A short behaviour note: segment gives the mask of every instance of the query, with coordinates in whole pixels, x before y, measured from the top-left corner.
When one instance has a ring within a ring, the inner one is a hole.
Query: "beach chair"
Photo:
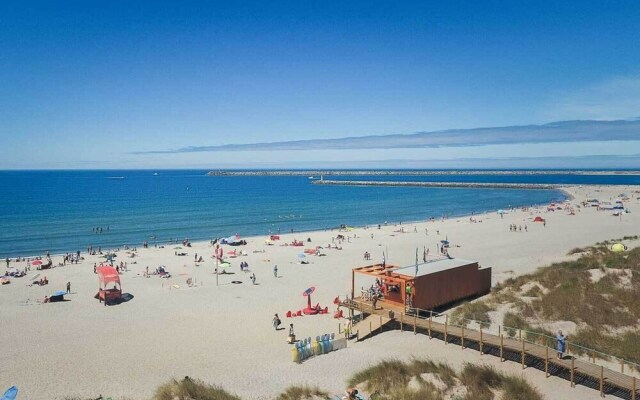
[[[311,338],[306,338],[305,341],[306,351],[308,355],[308,357],[310,357],[314,355],[313,351],[312,346]]]
[[[296,350],[298,354],[298,360],[301,361],[305,358],[304,355],[304,353],[302,349],[302,345],[300,341],[299,341],[295,343]]]
[[[325,354],[329,352],[329,347],[328,338],[326,334],[324,335],[322,335],[322,344],[323,354]]]
[[[298,310],[296,313],[296,316],[302,316],[302,310]]]
[[[291,318],[292,317],[292,313],[291,311],[287,311],[286,316],[287,318]]]
[[[315,355],[319,355],[322,354],[322,350],[320,342],[321,342],[320,337],[321,336],[316,336],[316,338],[313,344],[313,351]]]

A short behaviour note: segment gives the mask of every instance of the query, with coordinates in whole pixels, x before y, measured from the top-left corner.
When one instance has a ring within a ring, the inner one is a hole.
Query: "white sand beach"
[[[406,332],[387,332],[344,349],[296,364],[291,361],[290,345],[286,343],[287,330],[274,331],[270,319],[278,312],[285,326],[292,322],[299,337],[314,337],[322,333],[337,332],[339,321],[333,318],[333,298],[350,293],[352,267],[380,262],[386,250],[388,264],[413,265],[416,249],[429,248],[431,258],[436,257],[438,241],[446,238],[451,242],[450,256],[478,261],[482,265],[493,267],[493,284],[566,258],[569,250],[605,240],[640,234],[640,205],[638,187],[606,186],[565,187],[574,199],[567,202],[574,205],[590,197],[613,202],[622,191],[631,197],[625,204],[632,212],[618,217],[592,207],[575,208],[575,215],[570,215],[564,206],[554,212],[542,207],[507,212],[502,218],[496,213],[470,216],[444,220],[354,229],[343,234],[350,237],[339,245],[343,250],[326,248],[339,231],[324,231],[284,234],[272,245],[265,244],[266,237],[247,237],[247,245],[235,249],[247,251],[248,255],[230,259],[230,274],[220,275],[217,287],[212,246],[207,242],[193,243],[192,247],[175,249],[178,245],[164,244],[164,248],[143,249],[140,243],[134,259],[122,248],[115,262],[128,262],[128,270],[121,275],[123,291],[134,296],[129,302],[105,307],[94,298],[99,284],[92,267],[105,259],[89,255],[80,263],[40,272],[49,279],[49,286],[29,286],[29,277],[12,279],[11,284],[0,286],[0,328],[4,345],[0,355],[0,388],[18,385],[22,399],[41,400],[59,399],[69,395],[139,399],[149,398],[156,387],[174,377],[190,376],[218,385],[247,399],[270,399],[290,385],[311,384],[335,393],[343,392],[350,374],[384,358],[427,357],[460,368],[464,362],[483,362],[524,377],[549,398],[600,399],[598,391],[579,386],[572,389],[567,381],[553,377],[545,379],[544,373],[491,357]],[[304,309],[306,301],[301,292],[314,285],[313,302],[330,308],[330,314],[284,319],[286,311]],[[42,304],[44,297],[64,288],[71,281],[71,293],[66,302]],[[166,280],[157,276],[143,277],[146,266],[151,271],[163,264],[173,277]],[[306,256],[307,264],[300,264],[299,252],[320,245],[327,256]],[[240,271],[239,262],[246,261],[257,278],[257,286],[251,283],[250,274]],[[295,240],[305,241],[304,247],[282,246]],[[510,232],[509,224],[522,225],[522,231]],[[546,221],[546,225],[531,220],[540,214]],[[194,263],[195,254],[204,256],[204,263]],[[363,261],[363,253],[371,252],[371,261]],[[277,264],[279,277],[273,276],[273,266]],[[186,284],[188,277],[194,280],[193,288]],[[187,256],[176,256],[174,252],[186,252]],[[225,254],[233,248],[224,245]],[[15,266],[25,268],[26,261]]]

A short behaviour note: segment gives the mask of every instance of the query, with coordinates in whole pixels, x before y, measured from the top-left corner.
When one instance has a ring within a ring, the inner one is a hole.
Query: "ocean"
[[[307,177],[291,176],[268,176],[208,177],[205,170],[162,170],[157,172],[145,170],[97,171],[0,171],[0,184],[5,190],[0,199],[0,257],[33,256],[49,251],[53,254],[79,250],[84,251],[89,246],[107,248],[141,245],[143,241],[166,243],[171,239],[207,240],[237,234],[243,236],[334,228],[342,224],[355,226],[423,220],[433,217],[466,215],[516,206],[532,205],[562,200],[564,194],[555,190],[467,189],[403,187],[360,187],[312,185]],[[449,176],[375,177],[377,179],[486,182],[640,184],[639,176],[563,175]],[[364,179],[341,175],[340,179]],[[95,234],[95,228],[102,228],[102,233]]]

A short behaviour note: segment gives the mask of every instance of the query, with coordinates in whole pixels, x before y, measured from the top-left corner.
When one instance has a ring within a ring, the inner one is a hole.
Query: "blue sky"
[[[495,144],[465,148],[443,146],[436,149],[321,150],[172,153],[139,154],[187,147],[411,133],[449,129],[523,125],[578,119],[610,120],[640,118],[640,2],[538,2],[425,2],[180,2],[68,1],[32,2],[4,1],[0,3],[0,129],[4,150],[0,168],[133,168],[291,166],[327,166],[363,162],[402,167],[403,160],[444,161],[476,158],[480,168],[489,159],[521,154],[538,159],[576,156],[576,162],[598,156],[613,163],[640,155],[640,139],[619,142],[604,135],[601,140],[579,143]]]

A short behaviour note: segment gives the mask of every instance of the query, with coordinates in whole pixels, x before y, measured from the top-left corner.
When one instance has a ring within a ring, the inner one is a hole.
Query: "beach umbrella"
[[[174,247],[174,250],[182,249],[182,247],[178,246],[179,247]]]
[[[231,264],[227,262],[223,262],[219,264],[219,267],[226,268],[231,266]]]
[[[38,273],[34,274],[31,278],[30,277],[31,281],[33,281],[40,277],[40,273]]]
[[[67,293],[64,291],[58,291],[54,293],[53,296],[63,296]]]
[[[36,265],[37,266],[42,265],[43,261],[42,263],[42,260],[35,260],[31,262],[32,265]]]
[[[302,258],[301,259],[306,257],[307,256],[303,253],[299,253],[297,256],[298,258]]]

